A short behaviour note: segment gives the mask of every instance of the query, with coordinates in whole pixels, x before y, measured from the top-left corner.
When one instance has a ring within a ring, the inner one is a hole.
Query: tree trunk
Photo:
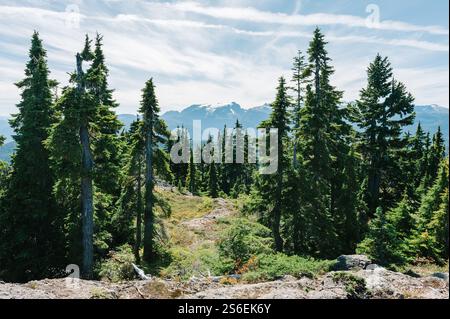
[[[280,232],[281,210],[281,193],[282,195],[281,189],[282,191],[281,186],[280,177],[282,177],[281,172],[278,172],[278,180],[276,194],[275,205],[273,211],[273,217],[272,230],[274,237],[275,243],[275,247],[276,251],[281,252],[283,251],[283,240],[281,237]]]
[[[141,244],[142,238],[142,175],[141,177],[142,171],[142,165],[140,159],[138,165],[137,188],[137,217],[136,236],[136,240],[134,249],[135,259],[138,264],[140,263],[140,256],[139,251]]]
[[[82,211],[82,237],[83,255],[82,274],[84,279],[92,279],[93,259],[93,217],[94,213],[93,202],[92,169],[93,167],[92,156],[90,150],[90,146],[89,135],[87,125],[83,125],[80,129],[80,139],[82,146],[82,166],[81,189]]]
[[[146,144],[145,148],[146,154],[146,158],[145,197],[144,225],[144,260],[148,262],[152,261],[154,254],[153,240],[154,226],[153,203],[153,178],[152,161],[153,147],[152,142],[153,122],[152,115],[149,114],[150,118],[145,119],[146,123],[146,138],[145,140]]]
[[[93,263],[93,230],[94,226],[93,217],[94,213],[93,196],[92,171],[93,171],[93,160],[90,148],[90,141],[87,116],[83,113],[79,131],[82,154],[81,193],[82,209],[82,247],[83,251],[82,262],[82,277],[85,279],[92,279]],[[83,75],[81,54],[77,54],[76,58],[77,70],[77,88],[80,98],[84,93],[85,89]],[[80,111],[84,112],[85,106],[80,104]]]

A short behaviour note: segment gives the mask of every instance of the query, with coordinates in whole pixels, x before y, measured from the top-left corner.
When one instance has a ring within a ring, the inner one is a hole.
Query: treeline
[[[440,128],[432,138],[419,125],[415,134],[403,133],[405,128],[415,122],[414,99],[403,84],[395,80],[392,68],[387,58],[377,55],[367,70],[367,86],[361,90],[359,100],[342,107],[342,92],[332,85],[330,79],[334,72],[326,47],[326,42],[320,30],[316,28],[305,57],[300,51],[294,62],[291,88],[284,78],[280,78],[272,114],[262,125],[266,127],[277,127],[279,131],[278,151],[280,156],[278,171],[273,175],[257,175],[245,211],[259,214],[261,222],[272,229],[277,251],[321,258],[336,258],[339,254],[364,253],[370,255],[375,262],[385,265],[399,265],[422,258],[444,264],[448,259],[448,165],[443,137]]]
[[[50,78],[45,50],[38,34],[34,32],[24,79],[16,84],[21,91],[21,100],[11,122],[17,147],[10,166],[0,163],[0,278],[9,281],[22,281],[63,275],[67,264],[80,264],[83,278],[95,278],[99,264],[111,251],[124,244],[133,245],[136,263],[152,264],[162,255],[160,217],[170,214],[170,204],[154,191],[155,181],[160,179],[195,195],[241,198],[244,202],[244,213],[258,214],[260,222],[271,228],[276,251],[319,258],[334,258],[338,255],[357,251],[368,254],[381,264],[402,264],[423,256],[441,264],[448,259],[448,166],[443,138],[440,130],[432,137],[419,126],[415,134],[404,134],[403,129],[414,122],[414,100],[402,83],[396,81],[388,59],[378,55],[368,68],[368,81],[357,102],[343,106],[342,92],[332,85],[330,79],[334,72],[322,33],[316,29],[305,57],[300,51],[294,61],[291,85],[281,78],[270,118],[262,123],[261,128],[278,128],[278,171],[270,175],[258,175],[258,164],[249,163],[248,136],[245,132],[243,150],[237,149],[241,125],[238,121],[231,136],[224,127],[223,133],[209,139],[195,149],[184,128],[178,128],[177,140],[172,139],[165,123],[158,115],[159,109],[152,78],[144,85],[138,117],[127,132],[113,110],[118,107],[108,83],[108,73],[100,34],[93,41],[86,37],[83,49],[77,54],[69,85],[56,95],[58,83]],[[215,138],[218,146],[231,140],[234,164],[225,164],[225,153],[220,153],[221,161],[195,163],[193,157]],[[168,159],[172,146],[178,142],[190,151],[181,163],[175,164]],[[237,154],[243,154],[244,164],[236,163]]]

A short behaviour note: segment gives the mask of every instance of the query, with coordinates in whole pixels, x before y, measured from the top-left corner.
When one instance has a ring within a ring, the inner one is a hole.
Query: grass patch
[[[198,218],[203,216],[209,212],[215,207],[214,202],[211,198],[205,197],[201,197],[184,195],[177,191],[172,192],[166,191],[162,191],[157,189],[157,191],[164,199],[170,203],[171,209],[171,220],[176,221],[183,221],[195,218]]]
[[[430,260],[422,260],[415,263],[399,267],[394,270],[408,275],[416,277],[430,276],[435,273],[449,273],[449,265],[448,261],[443,265],[439,265]]]

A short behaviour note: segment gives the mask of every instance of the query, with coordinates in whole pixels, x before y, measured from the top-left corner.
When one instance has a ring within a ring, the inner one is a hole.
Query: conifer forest
[[[255,127],[247,127],[244,119],[238,118],[231,127],[225,124],[198,138],[191,123],[177,123],[175,129],[165,121],[160,101],[167,91],[161,92],[159,75],[149,73],[139,87],[135,87],[136,113],[131,123],[121,122],[117,109],[120,105],[110,78],[113,71],[105,44],[107,34],[89,33],[76,44],[79,49],[67,58],[72,63],[64,84],[54,80],[48,48],[54,44],[38,30],[29,35],[28,47],[19,47],[29,55],[22,64],[21,79],[14,83],[20,95],[9,121],[15,147],[9,160],[0,161],[0,280],[7,284],[23,284],[33,281],[67,278],[75,274],[85,281],[119,283],[152,278],[182,283],[208,278],[222,287],[242,286],[275,281],[284,276],[316,278],[332,273],[333,281],[345,283],[347,297],[363,297],[375,292],[363,288],[365,295],[355,287],[361,284],[357,275],[337,271],[340,264],[359,258],[391,274],[420,278],[423,269],[446,274],[448,295],[449,228],[449,175],[448,136],[439,124],[425,127],[416,113],[416,91],[399,79],[395,64],[381,49],[363,69],[348,72],[364,72],[365,76],[356,99],[350,102],[344,98],[345,90],[335,83],[337,59],[329,51],[335,40],[318,25],[308,35],[308,45],[299,47],[292,59],[290,74],[274,78],[263,86],[275,93],[268,105],[268,116]],[[7,136],[0,136],[0,145],[6,144]]]

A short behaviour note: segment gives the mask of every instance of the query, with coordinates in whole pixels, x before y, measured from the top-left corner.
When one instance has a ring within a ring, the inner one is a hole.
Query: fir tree
[[[144,141],[142,131],[143,125],[142,121],[138,119],[131,124],[129,132],[125,133],[128,151],[127,158],[127,164],[125,167],[126,173],[122,179],[122,193],[120,198],[118,211],[113,220],[115,227],[114,237],[116,246],[122,245],[126,243],[133,244],[136,263],[140,263],[140,250],[142,242],[142,227],[143,205],[143,190],[144,156]],[[133,237],[133,227],[132,223],[135,216],[136,218],[136,226]]]
[[[282,251],[284,244],[281,235],[281,219],[285,208],[283,204],[284,195],[283,191],[285,180],[286,169],[290,163],[287,160],[287,144],[290,120],[289,121],[288,111],[291,105],[290,98],[287,93],[286,80],[281,76],[277,89],[277,94],[275,100],[272,104],[272,112],[268,120],[263,122],[260,126],[266,128],[274,128],[278,129],[278,148],[274,150],[274,146],[270,145],[271,154],[276,153],[278,157],[278,164],[276,173],[268,175],[259,176],[260,181],[256,186],[257,194],[262,198],[262,203],[266,202],[264,222],[271,227],[276,251]]]
[[[57,83],[49,79],[49,72],[46,59],[46,53],[38,33],[34,32],[29,53],[29,60],[26,66],[24,79],[15,85],[21,90],[21,101],[17,106],[19,112],[14,115],[10,123],[15,132],[14,139],[17,144],[17,150],[12,160],[12,170],[5,199],[5,210],[0,217],[0,223],[4,226],[0,234],[0,263],[5,271],[2,277],[9,280],[22,281],[57,275],[53,271],[62,265],[64,261],[61,244],[61,219],[58,213],[54,196],[52,192],[55,180],[54,175],[50,167],[49,153],[44,143],[48,136],[52,125],[56,122],[57,118],[53,106],[52,90]]]
[[[368,187],[367,202],[369,210],[369,215],[373,216],[377,207],[381,206],[383,210],[387,210],[400,200],[403,191],[400,186],[403,176],[399,175],[398,158],[398,152],[406,145],[401,137],[402,128],[413,123],[415,116],[413,103],[414,99],[407,91],[403,84],[394,80],[391,65],[387,58],[377,55],[375,59],[370,65],[367,72],[368,76],[368,82],[367,87],[361,90],[360,99],[356,104],[355,113],[353,119],[358,125],[361,131],[359,135],[361,148],[368,177]]]
[[[366,254],[372,258],[372,260],[379,264],[388,266],[396,264],[403,264],[406,260],[401,247],[402,243],[395,228],[381,208],[378,208],[373,219],[370,221],[368,234],[365,239],[358,245],[357,252],[359,253]]]
[[[64,89],[55,107],[62,115],[62,119],[54,128],[48,141],[57,178],[55,191],[60,209],[66,214],[65,222],[68,257],[74,263],[81,263],[83,278],[93,278],[94,252],[100,257],[104,257],[113,243],[111,234],[113,230],[111,222],[115,209],[114,205],[120,195],[119,181],[121,180],[119,172],[121,165],[120,139],[117,132],[121,125],[112,109],[116,105],[112,98],[112,91],[107,88],[107,71],[101,46],[101,37],[97,35],[94,52],[91,48],[92,41],[86,36],[84,50],[76,56],[76,72],[71,75],[70,85]],[[86,73],[83,69],[83,62],[89,62]]]
[[[445,241],[449,240],[440,236],[446,232],[448,233],[448,225],[443,219],[446,213],[445,210],[446,204],[448,208],[448,197],[444,197],[448,192],[449,178],[448,160],[442,160],[437,178],[433,185],[424,196],[417,214],[414,215],[416,228],[413,230],[410,241],[416,256],[433,258],[438,262],[445,257],[445,250],[449,248],[445,246]]]
[[[305,104],[301,111],[300,127],[296,136],[302,158],[301,164],[303,172],[301,185],[305,187],[302,191],[303,195],[299,207],[303,210],[301,214],[307,219],[308,231],[304,238],[308,240],[308,252],[314,255],[324,257],[335,257],[340,251],[338,236],[343,236],[346,214],[353,214],[356,203],[353,199],[349,202],[342,190],[355,181],[348,180],[348,176],[355,176],[355,160],[350,148],[352,133],[350,125],[345,121],[347,110],[340,108],[342,93],[330,84],[330,78],[334,71],[326,50],[326,43],[323,35],[320,30],[316,29],[308,50],[309,71],[312,76],[312,85],[308,85],[306,89]]]
[[[213,198],[217,198],[218,196],[218,184],[216,168],[216,164],[213,162],[209,164],[209,169],[208,178],[209,176],[208,185],[208,195]]]
[[[302,52],[299,50],[297,55],[294,59],[293,67],[292,68],[293,74],[291,82],[293,82],[295,86],[291,89],[295,92],[295,102],[293,103],[292,118],[293,130],[294,134],[299,131],[300,125],[301,111],[302,105],[304,98],[304,87],[310,74],[309,73],[310,69],[309,69]],[[297,167],[297,150],[298,146],[296,142],[294,142],[293,149],[293,165]]]
[[[437,176],[439,170],[439,166],[445,157],[445,143],[441,129],[439,125],[437,132],[433,136],[432,143],[429,152],[428,177],[432,184],[433,180],[434,181]]]
[[[428,226],[430,230],[431,235],[434,239],[435,250],[436,256],[440,259],[439,262],[443,262],[448,261],[449,255],[449,191],[447,187],[441,194],[441,204],[438,211],[435,212],[429,225]]]
[[[189,187],[189,192],[190,192],[195,195],[196,193],[197,195],[197,178],[196,163],[194,163],[194,150],[191,149],[190,153],[189,168],[188,179],[187,183]]]
[[[154,234],[155,236],[155,219],[154,206],[160,201],[154,193],[154,174],[157,173],[166,178],[170,178],[169,157],[159,145],[164,145],[169,135],[166,124],[159,116],[159,107],[152,78],[146,82],[145,87],[142,92],[142,98],[140,111],[143,116],[143,134],[145,142],[145,189],[144,212],[144,252],[143,259],[147,262],[152,262],[156,255]]]

